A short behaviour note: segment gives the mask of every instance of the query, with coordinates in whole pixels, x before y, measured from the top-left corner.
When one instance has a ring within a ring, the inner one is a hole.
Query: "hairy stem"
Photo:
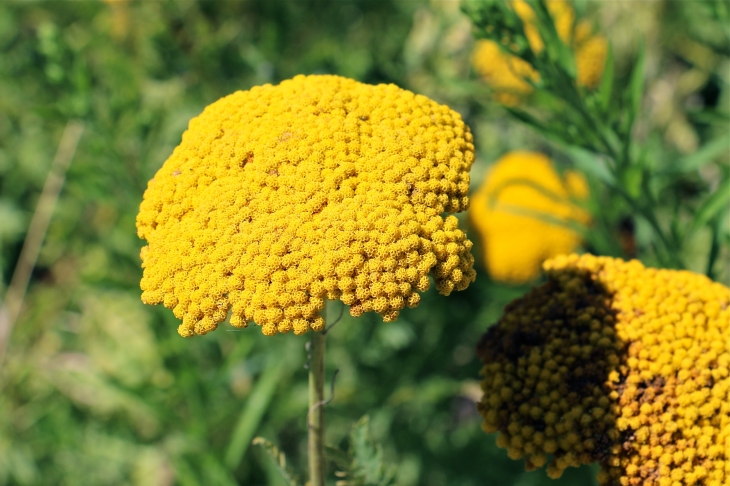
[[[324,360],[326,336],[324,332],[313,332],[310,344],[311,359],[309,365],[309,397],[308,432],[309,436],[308,447],[310,478],[310,486],[324,486],[324,455],[323,451],[324,433],[324,425],[323,416],[325,400],[324,395]]]

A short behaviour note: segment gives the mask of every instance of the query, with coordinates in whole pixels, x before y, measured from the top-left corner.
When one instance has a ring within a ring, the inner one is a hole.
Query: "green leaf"
[[[353,427],[350,437],[350,455],[352,459],[351,467],[349,473],[350,476],[358,486],[389,486],[394,484],[395,474],[395,469],[390,466],[386,466],[383,462],[383,454],[381,446],[372,441],[369,434],[369,418],[366,414]]]
[[[587,231],[587,227],[579,222],[569,219],[564,219],[545,212],[531,209],[509,204],[499,204],[498,207],[501,211],[519,216],[522,216],[538,220],[554,226],[557,226],[568,229],[580,234],[585,234]]]
[[[537,28],[540,36],[544,43],[544,49],[536,57],[547,60],[553,65],[559,66],[562,70],[571,80],[575,80],[576,76],[576,66],[573,52],[571,48],[562,41],[557,31],[555,20],[547,7],[547,0],[528,0],[537,20],[533,25]]]
[[[711,224],[711,245],[709,254],[707,260],[705,273],[710,279],[714,280],[715,278],[714,266],[718,256],[719,256],[721,244],[721,217],[716,217]]]
[[[198,481],[194,470],[186,461],[179,457],[172,460],[176,475],[176,479],[181,486],[200,486],[200,482]]]
[[[203,475],[206,481],[206,484],[214,484],[222,486],[237,486],[237,483],[231,474],[219,461],[214,455],[209,453],[204,456],[201,464],[203,471]]]
[[[644,178],[642,169],[638,166],[629,166],[624,173],[624,186],[629,195],[630,195],[637,200],[641,192],[642,184]]]
[[[265,451],[289,486],[300,486],[299,478],[287,463],[285,454],[278,449],[273,443],[261,437],[256,437],[251,444],[258,446]]]
[[[324,450],[326,459],[331,462],[339,469],[345,472],[350,470],[352,461],[349,455],[343,451],[337,448],[325,445]]]
[[[601,84],[597,94],[601,111],[607,114],[609,113],[609,108],[612,95],[614,74],[614,61],[612,45],[613,44],[609,43],[607,57]]]
[[[726,123],[730,122],[730,114],[714,109],[705,109],[701,110],[687,110],[687,117],[691,123],[698,123],[715,124]]]
[[[594,154],[578,147],[571,146],[562,148],[572,160],[576,168],[585,174],[589,175],[611,187],[615,187],[616,181],[613,175],[604,162]]]
[[[534,129],[547,139],[563,146],[566,142],[566,135],[550,128],[531,115],[523,111],[514,109],[509,107],[504,107],[506,111],[516,118]]]
[[[683,157],[678,160],[671,169],[672,172],[685,173],[697,170],[706,164],[711,162],[723,155],[727,155],[730,151],[730,138],[727,134],[723,134],[707,143],[694,153]]]
[[[629,109],[629,123],[627,132],[629,132],[638,114],[640,107],[642,98],[644,83],[645,49],[644,43],[642,43],[639,50],[639,55],[630,78],[629,89],[630,102]]]
[[[395,484],[396,468],[384,464],[382,448],[371,440],[369,433],[369,418],[366,414],[353,426],[350,435],[350,446],[347,454],[340,450],[326,445],[325,452],[328,460],[334,463],[339,470],[334,474],[340,479],[337,484],[347,486],[391,486]]]
[[[236,469],[252,440],[257,428],[275,393],[286,366],[286,361],[277,355],[271,355],[269,364],[256,382],[240,415],[235,427],[225,454],[225,464],[230,469]]]
[[[705,226],[716,216],[730,208],[730,179],[726,177],[722,181],[718,190],[709,196],[700,207],[695,216],[690,230],[690,234],[699,229]]]
[[[566,197],[551,191],[542,185],[532,180],[525,178],[514,178],[505,181],[497,186],[490,194],[489,201],[488,200],[490,209],[494,209],[499,203],[498,199],[503,191],[513,186],[525,186],[533,189],[552,201],[559,203],[567,203],[571,201],[570,197]]]

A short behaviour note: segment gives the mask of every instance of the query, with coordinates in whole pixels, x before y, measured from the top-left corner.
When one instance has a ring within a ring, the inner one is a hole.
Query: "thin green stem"
[[[70,165],[84,129],[84,123],[77,120],[72,120],[67,123],[31,221],[15,268],[3,302],[0,305],[0,368],[2,365],[5,353],[12,330],[20,314],[27,289],[39,254]]]
[[[718,217],[715,222],[711,226],[712,234],[710,251],[708,257],[705,274],[711,279],[715,279],[714,266],[715,262],[719,254],[720,246],[720,217]]]
[[[618,154],[612,143],[605,136],[603,124],[587,110],[576,88],[574,86],[570,92],[570,96],[564,98],[568,103],[574,107],[578,112],[594,130],[594,134],[603,145],[605,149],[605,153],[612,159],[616,165],[620,165],[622,162],[619,158]]]
[[[309,365],[309,398],[308,431],[309,436],[308,447],[310,478],[310,486],[324,486],[324,409],[324,360],[326,337],[324,332],[313,332],[310,343],[311,359]]]
[[[619,185],[611,186],[630,206],[636,213],[644,218],[650,225],[658,237],[666,254],[666,261],[656,247],[655,252],[664,266],[668,263],[676,268],[684,268],[678,254],[678,250],[665,234],[652,210],[647,208],[634,198]]]

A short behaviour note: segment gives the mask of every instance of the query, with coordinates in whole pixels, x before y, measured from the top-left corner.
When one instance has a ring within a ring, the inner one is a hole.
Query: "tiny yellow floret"
[[[527,470],[535,468],[532,456],[553,454],[547,472],[550,477],[559,478],[565,468],[597,461],[601,467],[598,484],[640,486],[730,484],[730,289],[693,272],[647,268],[637,261],[574,254],[545,261],[548,281],[508,305],[501,320],[483,336],[476,350],[484,363],[482,387],[484,396],[477,407],[487,423],[486,431],[499,431],[498,445],[508,449],[511,457],[524,458]],[[555,362],[545,380],[553,384],[545,390],[530,375],[530,366]],[[522,383],[520,394],[504,393],[516,381]],[[597,333],[609,339],[602,344],[594,339]],[[524,430],[535,431],[531,437]]]
[[[296,76],[276,86],[267,85],[238,92],[216,101],[190,122],[180,144],[149,183],[137,219],[138,235],[149,243],[142,250],[142,300],[149,304],[165,304],[182,322],[178,330],[182,337],[208,333],[229,316],[232,326],[243,327],[255,321],[266,335],[292,331],[296,334],[324,328],[320,313],[326,299],[344,301],[354,317],[371,310],[379,313],[385,321],[393,321],[405,306],[415,307],[428,287],[430,274],[443,295],[466,288],[475,276],[469,242],[454,216],[442,216],[468,209],[469,170],[474,159],[473,137],[458,113],[425,97],[390,85],[368,85],[337,76]]]
[[[568,171],[561,177],[554,168],[549,158],[541,153],[514,151],[503,156],[492,166],[480,188],[474,193],[469,211],[470,221],[480,238],[485,265],[491,277],[497,280],[514,283],[520,283],[530,281],[539,275],[543,261],[557,255],[574,251],[581,242],[581,235],[569,226],[573,224],[587,225],[591,220],[588,214],[578,204],[588,196],[588,186],[583,176],[576,172]]]

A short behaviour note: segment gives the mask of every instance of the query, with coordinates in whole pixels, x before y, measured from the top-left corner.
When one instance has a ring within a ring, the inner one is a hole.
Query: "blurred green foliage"
[[[335,73],[370,83],[392,82],[450,105],[462,113],[475,132],[479,159],[472,176],[476,184],[499,154],[517,148],[556,150],[537,135],[505,118],[505,110],[489,102],[488,91],[470,72],[471,26],[456,2],[394,1],[254,0],[230,2],[2,2],[0,10],[0,296],[9,281],[32,214],[63,129],[69,119],[82,119],[86,128],[66,180],[0,375],[0,484],[169,485],[287,484],[265,448],[249,446],[257,434],[273,442],[287,457],[289,467],[306,470],[306,339],[293,336],[263,337],[256,328],[228,333],[225,326],[207,336],[184,340],[175,333],[177,322],[169,310],[143,306],[139,299],[139,248],[134,221],[145,185],[178,143],[188,121],[208,104],[233,91],[303,73]],[[490,282],[482,272],[472,288],[445,298],[429,291],[419,308],[404,312],[396,323],[384,324],[374,317],[346,318],[329,334],[326,362],[328,381],[338,368],[334,401],[326,407],[326,441],[341,450],[361,450],[364,463],[349,468],[354,485],[387,480],[392,467],[397,485],[592,485],[593,468],[571,470],[559,481],[549,481],[543,471],[526,472],[481,431],[474,405],[479,398],[479,365],[472,350],[480,334],[498,318],[504,305],[526,290]],[[727,44],[703,41],[697,25],[678,22],[683,10],[670,2],[655,2],[636,16],[630,7],[608,6],[608,25],[632,14],[638,23],[658,16],[672,26],[681,25],[703,55],[695,65],[692,51],[675,53],[677,45],[657,23],[646,22],[657,43],[648,46],[648,92],[697,69],[700,74],[685,94],[673,116],[645,119],[646,133],[669,127],[697,142],[674,147],[659,134],[647,142],[656,153],[685,151],[685,164],[698,167],[696,147],[721,135],[722,111],[705,109],[714,88],[718,94],[713,106],[727,106],[727,53],[716,49]],[[712,184],[714,172],[706,168],[687,179],[687,190]],[[622,73],[636,49],[616,44],[616,72]],[[728,240],[723,239],[719,252],[726,257]]]
[[[644,96],[647,82],[647,48],[640,42],[638,51],[617,76],[613,51],[609,48],[600,85],[594,90],[579,86],[574,53],[561,39],[550,13],[547,0],[525,0],[536,19],[535,26],[545,47],[537,52],[528,41],[527,29],[518,14],[506,2],[491,0],[473,0],[464,3],[464,10],[474,23],[476,36],[491,40],[505,53],[529,64],[540,75],[524,81],[534,90],[528,100],[514,107],[506,107],[510,115],[546,138],[567,161],[585,173],[591,183],[591,211],[597,218],[584,236],[586,247],[594,253],[628,258],[637,257],[649,265],[667,268],[692,268],[713,278],[717,276],[718,258],[726,263],[728,259],[720,257],[720,245],[730,237],[729,213],[730,201],[729,126],[730,112],[726,103],[718,103],[720,97],[696,99],[705,118],[715,119],[709,130],[695,130],[686,121],[678,125],[693,141],[680,143],[675,147],[665,147],[660,137],[672,135],[664,127],[652,126],[647,113],[649,106]],[[729,32],[724,22],[730,14],[730,1],[705,4],[692,18],[705,22],[704,44],[698,39],[691,23],[683,36],[667,36],[666,42],[674,47],[693,42],[689,58],[703,64],[704,71],[695,72],[694,91],[701,86],[698,80],[716,87],[727,85],[728,79],[711,80],[712,68],[727,66],[727,55],[724,63],[708,60],[708,56],[721,57],[717,39],[727,39]],[[701,251],[697,246],[698,238],[705,245]],[[684,12],[668,6],[667,12]],[[666,62],[665,57],[650,61]],[[624,234],[616,229],[624,225]]]

